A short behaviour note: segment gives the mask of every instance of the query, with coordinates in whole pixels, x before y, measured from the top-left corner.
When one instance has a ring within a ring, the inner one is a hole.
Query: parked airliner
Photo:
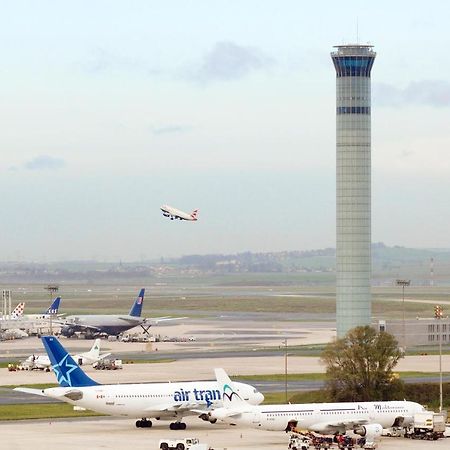
[[[47,309],[41,314],[27,314],[22,316],[26,320],[37,320],[41,319],[46,320],[50,319],[50,316],[54,317],[59,314],[58,313],[60,305],[61,299],[61,296],[55,297],[48,309]]]
[[[191,213],[187,213],[172,207],[168,205],[164,205],[160,207],[160,208],[163,213],[164,217],[168,217],[172,220],[176,219],[190,221],[197,221],[198,209],[193,210]]]
[[[136,423],[136,427],[152,427],[151,418],[168,420],[175,419],[170,425],[170,429],[186,429],[186,424],[182,422],[182,418],[189,415],[207,412],[210,407],[222,407],[222,400],[221,391],[216,381],[207,381],[164,383],[123,384],[101,385],[90,378],[83,371],[54,336],[42,337],[44,346],[52,363],[52,367],[60,387],[42,389],[14,388],[19,391],[54,398],[98,412],[115,416],[126,416],[140,418]],[[237,382],[233,384],[235,391],[243,399],[251,404],[258,404],[263,401],[264,396],[250,385]]]
[[[92,338],[102,334],[113,335],[117,335],[139,325],[147,332],[151,324],[146,324],[148,319],[141,317],[145,291],[144,287],[140,291],[138,296],[135,300],[128,314],[108,314],[74,315],[68,316],[60,323],[62,327],[61,332],[63,336],[69,337],[73,336],[76,332],[80,332]]]
[[[348,430],[352,430],[356,433],[367,437],[368,441],[381,436],[382,429],[394,426],[408,426],[413,420],[415,413],[426,411],[420,404],[407,401],[390,401],[300,404],[266,405],[249,405],[234,388],[235,383],[231,381],[223,369],[216,369],[215,372],[217,381],[220,387],[224,407],[212,410],[207,414],[210,421],[216,419],[234,425],[244,425],[265,430],[278,431],[288,431],[294,428],[305,429],[323,434],[344,433]]]
[[[91,365],[112,354],[108,353],[100,354],[100,350],[101,340],[96,338],[93,345],[89,351],[82,353],[74,355],[75,361],[80,365]],[[21,365],[31,370],[36,369],[50,371],[51,366],[52,364],[48,355],[47,354],[43,355],[44,354],[38,355],[32,354]]]

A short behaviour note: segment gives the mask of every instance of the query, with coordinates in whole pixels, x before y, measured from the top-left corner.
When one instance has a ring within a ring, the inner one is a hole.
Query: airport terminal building
[[[438,345],[441,340],[443,345],[450,345],[450,318],[446,317],[438,320],[434,318],[421,318],[404,320],[379,320],[376,326],[379,331],[385,331],[395,336],[398,342],[401,347],[426,346]]]

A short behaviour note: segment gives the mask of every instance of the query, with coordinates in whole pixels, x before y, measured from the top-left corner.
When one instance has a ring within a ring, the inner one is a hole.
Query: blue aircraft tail
[[[77,387],[94,386],[99,384],[86,375],[61,344],[55,336],[45,336],[41,338],[50,360],[58,382],[61,387]]]
[[[146,288],[142,288],[139,293],[139,295],[136,299],[129,313],[130,316],[139,317],[141,316],[142,308],[144,299],[145,289]]]
[[[43,313],[47,315],[52,314],[57,314],[59,309],[61,298],[62,297],[56,297],[53,301],[49,308]]]

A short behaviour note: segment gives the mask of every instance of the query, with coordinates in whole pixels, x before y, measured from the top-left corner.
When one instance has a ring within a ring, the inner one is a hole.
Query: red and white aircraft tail
[[[23,317],[24,310],[25,304],[26,303],[22,302],[17,305],[11,313],[11,319],[17,319]]]

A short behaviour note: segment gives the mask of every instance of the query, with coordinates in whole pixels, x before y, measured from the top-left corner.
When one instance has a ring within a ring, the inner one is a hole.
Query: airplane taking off
[[[196,209],[190,213],[190,214],[177,209],[172,207],[168,205],[163,205],[160,209],[165,217],[169,217],[172,220],[176,219],[190,221],[197,221],[198,209]]]
[[[89,351],[82,353],[74,355],[75,361],[80,365],[91,365],[112,354],[110,353],[105,353],[100,356],[100,339],[96,339],[93,345]],[[50,371],[51,365],[50,358],[46,355],[36,355],[32,354],[21,364],[25,367],[31,370],[35,369],[39,369],[43,370]]]
[[[90,378],[83,371],[54,336],[44,336],[42,340],[52,364],[53,369],[60,387],[40,389],[17,387],[17,391],[53,398],[94,411],[114,416],[125,416],[139,418],[136,422],[136,427],[141,428],[153,426],[150,418],[169,420],[176,419],[170,425],[170,429],[186,429],[186,424],[181,421],[183,417],[199,413],[206,414],[211,406],[222,407],[222,398],[218,383],[214,381],[205,381],[162,383],[123,384],[101,385]],[[233,386],[237,394],[249,404],[259,404],[265,397],[251,385],[235,382]]]
[[[64,336],[69,337],[73,336],[77,332],[82,332],[87,336],[92,338],[102,334],[113,335],[118,335],[130,329],[140,325],[147,334],[151,324],[145,326],[147,319],[141,317],[142,308],[144,299],[145,289],[140,290],[138,297],[135,300],[128,314],[111,315],[75,315],[67,316],[64,321],[61,321],[62,328],[60,333]]]
[[[388,401],[329,403],[292,404],[274,405],[251,405],[242,398],[234,388],[234,384],[223,369],[215,369],[216,378],[221,390],[224,406],[218,409],[214,409],[207,413],[210,421],[216,419],[232,425],[243,425],[265,430],[276,431],[289,431],[295,428],[304,429],[323,434],[344,433],[348,430],[365,437],[369,441],[381,436],[382,429],[394,426],[407,426],[413,422],[416,413],[425,411],[424,407],[417,403],[406,401]]]

